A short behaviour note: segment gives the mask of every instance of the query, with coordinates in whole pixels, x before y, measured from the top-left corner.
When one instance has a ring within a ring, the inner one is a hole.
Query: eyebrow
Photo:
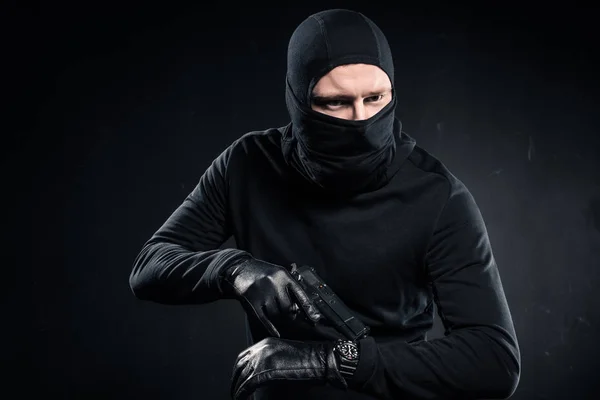
[[[318,102],[336,100],[350,100],[354,99],[354,96],[345,94],[320,94],[314,95],[312,97],[313,100]],[[368,92],[366,97],[376,96],[384,94],[392,90],[390,89],[384,89]]]

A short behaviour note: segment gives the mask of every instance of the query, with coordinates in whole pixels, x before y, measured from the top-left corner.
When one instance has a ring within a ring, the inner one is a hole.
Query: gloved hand
[[[243,399],[250,395],[258,388],[267,385],[273,381],[287,380],[296,382],[303,381],[318,383],[329,383],[341,389],[347,389],[347,384],[339,371],[333,350],[334,342],[307,342],[273,338],[266,338],[243,351],[239,354],[234,365],[232,377],[231,393],[232,399]]]
[[[314,323],[318,321],[321,316],[317,309],[301,286],[284,267],[253,258],[241,263],[241,264],[231,267],[224,272],[221,286],[223,290],[225,298],[235,298],[239,300],[248,315],[254,315],[265,327],[271,336],[280,337],[280,333],[273,322],[284,318],[295,319],[299,313],[303,313],[308,320]]]

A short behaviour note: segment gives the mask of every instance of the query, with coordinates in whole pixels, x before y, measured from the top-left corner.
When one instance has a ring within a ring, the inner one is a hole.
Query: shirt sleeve
[[[129,280],[132,291],[140,299],[166,304],[198,304],[210,302],[221,298],[220,277],[224,270],[249,258],[249,253],[236,249],[218,249],[231,235],[231,226],[228,215],[227,192],[228,192],[227,171],[233,145],[225,150],[214,160],[201,177],[198,184],[182,203],[144,245],[135,259]]]
[[[448,200],[438,219],[426,255],[426,265],[441,320],[445,329],[445,337],[410,343],[377,344],[372,337],[360,341],[361,357],[353,385],[360,391],[370,393],[383,399],[447,399],[452,398],[471,399],[480,398],[495,399],[508,398],[514,393],[520,378],[520,352],[510,312],[482,216],[472,196],[462,183],[457,180],[452,184]]]

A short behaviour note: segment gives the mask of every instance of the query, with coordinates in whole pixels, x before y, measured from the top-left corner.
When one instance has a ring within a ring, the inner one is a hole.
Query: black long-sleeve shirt
[[[247,133],[221,153],[202,175],[197,186],[143,247],[134,264],[130,282],[135,295],[140,298],[166,304],[196,304],[212,302],[222,297],[219,279],[222,270],[251,256],[286,267],[293,263],[312,265],[334,291],[371,329],[371,335],[360,342],[361,358],[355,377],[357,391],[345,392],[324,385],[279,392],[280,388],[272,388],[270,398],[305,399],[507,398],[514,392],[520,376],[520,352],[511,316],[482,216],[470,192],[444,165],[403,133],[395,139],[411,150],[398,161],[398,170],[383,188],[349,198],[331,198],[309,189],[296,179],[282,156],[281,139],[285,128]],[[445,329],[445,337],[427,341],[426,332],[432,328],[434,300]],[[265,332],[250,324],[253,343],[264,338]],[[232,234],[237,244],[237,249],[218,249]]]

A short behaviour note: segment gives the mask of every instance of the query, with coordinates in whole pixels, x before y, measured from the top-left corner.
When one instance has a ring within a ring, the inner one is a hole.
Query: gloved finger
[[[245,400],[249,398],[249,396],[254,392],[248,389],[245,385],[241,384],[242,385],[237,385],[234,387],[232,387],[231,394],[232,399],[237,400]]]
[[[301,314],[301,310],[299,306],[294,301],[291,306],[288,314],[290,319],[295,321],[300,314]]]
[[[260,379],[265,377],[270,374],[254,374],[254,368],[247,367],[233,384],[231,388],[232,398],[235,400],[246,400],[250,396],[260,387],[264,385],[268,382],[268,379]]]
[[[285,287],[286,297],[286,301],[280,303],[280,305],[286,313],[288,315],[294,320],[300,314],[301,310],[295,295],[292,292],[291,286],[289,285]]]
[[[253,370],[250,366],[242,364],[236,364],[233,375],[232,375],[230,391],[231,397],[232,399],[237,400],[245,399],[248,395],[243,390],[243,383],[248,380],[250,374],[252,374]]]
[[[279,338],[280,334],[273,324],[269,320],[265,313],[266,306],[264,304],[257,308],[250,302],[247,299],[243,298],[243,303],[246,310],[251,312],[262,324],[270,335]]]
[[[238,381],[233,385],[231,389],[231,393],[232,399],[237,400],[245,400],[249,397],[252,392],[248,391],[246,387],[243,383],[243,381]]]
[[[295,317],[300,311],[300,308],[297,303],[294,302],[290,308],[290,310],[291,314]]]
[[[260,321],[267,330],[269,334],[275,337],[280,338],[280,334],[276,328],[269,319],[266,314],[265,311],[266,306],[264,305],[260,308],[260,312],[256,312],[256,315]]]
[[[241,361],[242,357],[240,353],[235,361],[230,382],[230,387],[231,397],[234,398],[237,389],[239,385],[240,380],[243,373],[246,362]]]
[[[288,291],[296,301],[297,303],[309,319],[316,322],[321,318],[321,315],[316,307],[312,302],[302,287],[296,281],[291,281],[288,287]]]

